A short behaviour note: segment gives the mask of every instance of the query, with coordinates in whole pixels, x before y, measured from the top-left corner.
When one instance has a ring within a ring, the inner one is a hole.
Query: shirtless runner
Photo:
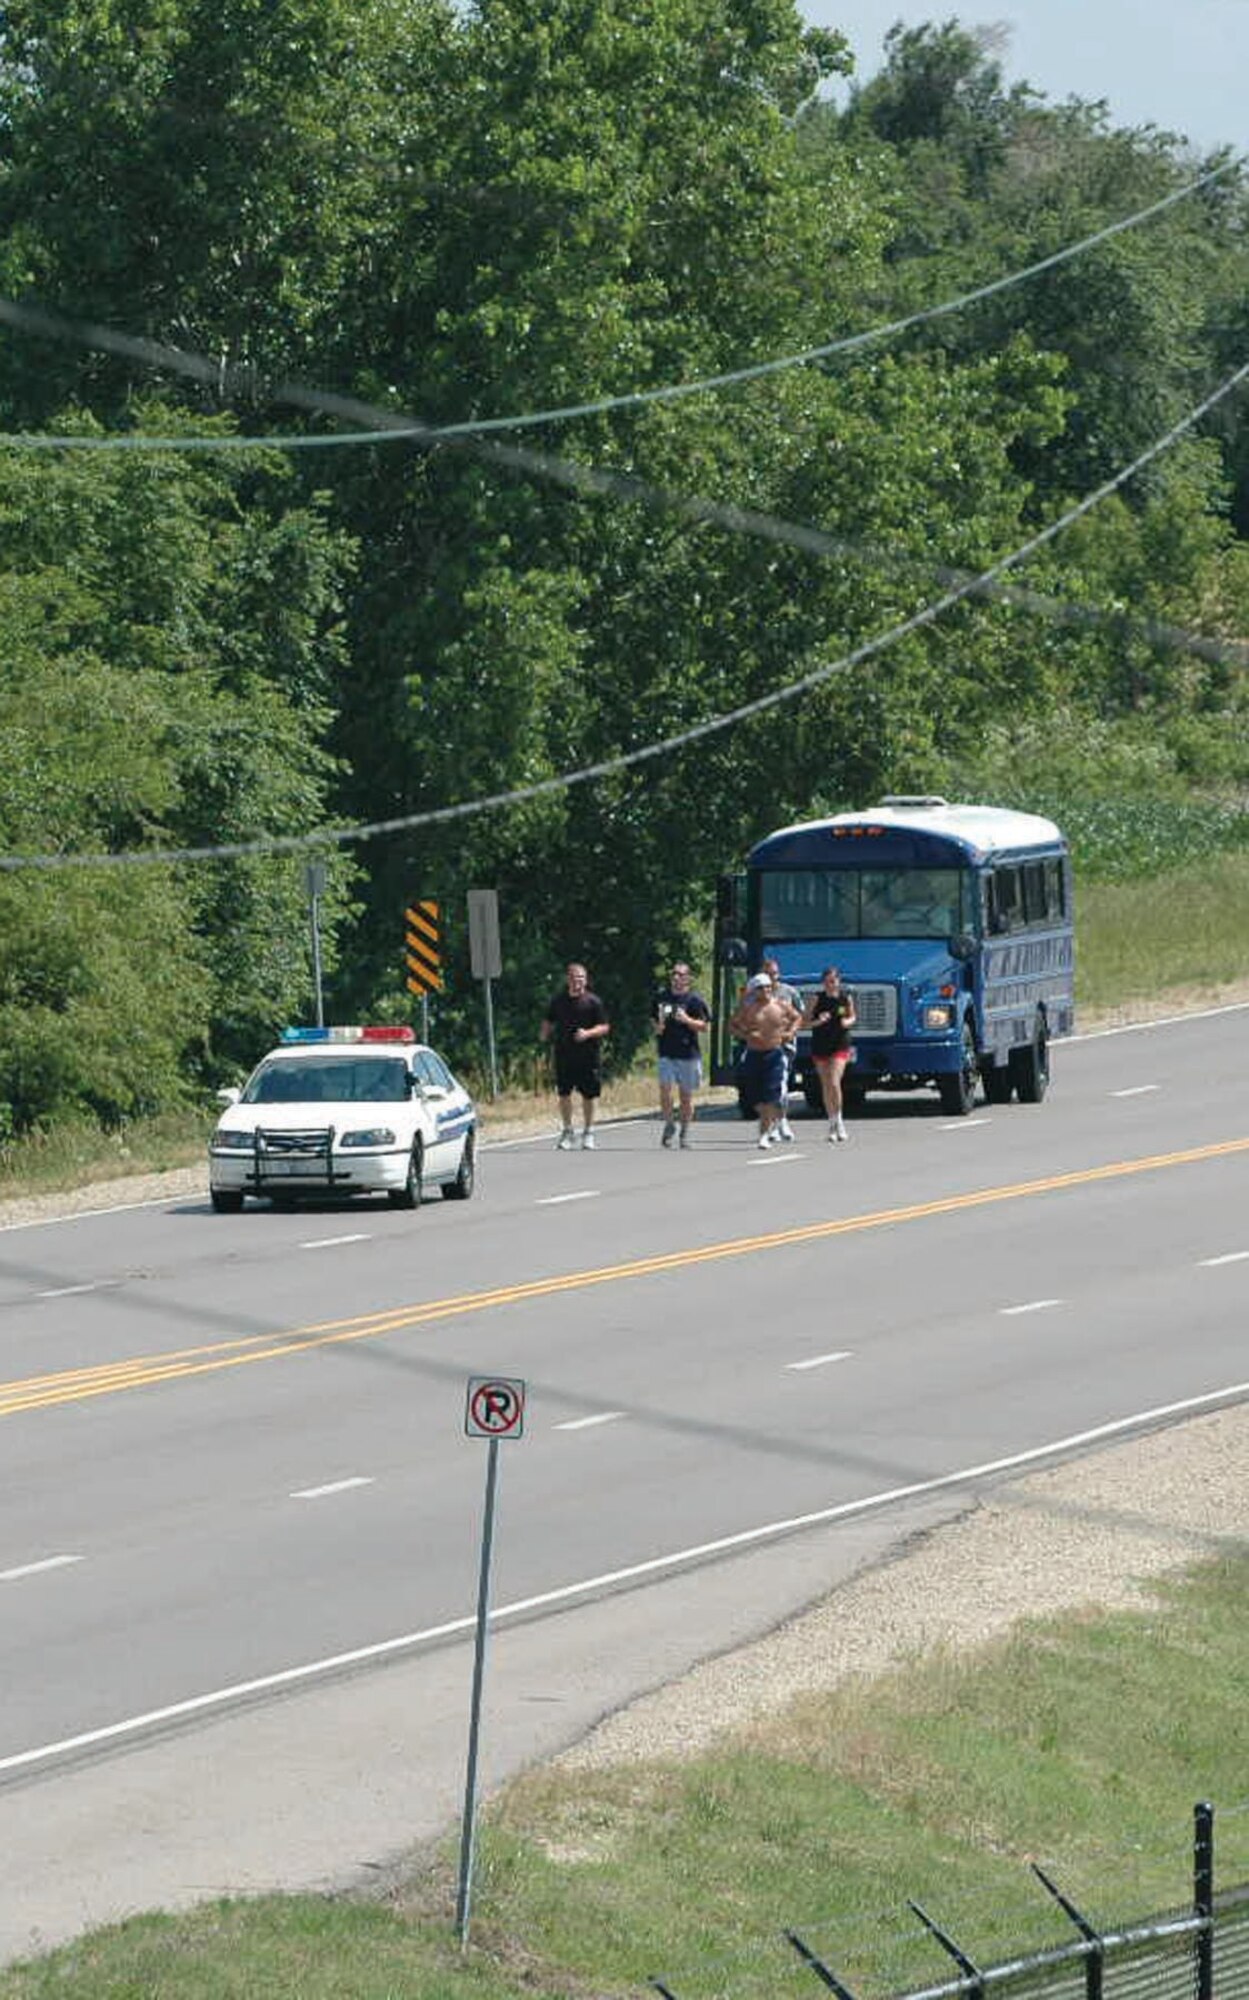
[[[744,1099],[756,1107],[759,1124],[758,1148],[766,1149],[778,1139],[783,1114],[786,1067],[784,1044],[795,1035],[802,1016],[788,1000],[779,997],[768,974],[760,972],[750,978],[730,1023],[731,1031],[746,1044],[740,1072],[740,1086]]]

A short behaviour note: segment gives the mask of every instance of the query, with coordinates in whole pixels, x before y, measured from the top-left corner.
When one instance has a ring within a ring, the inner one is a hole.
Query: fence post
[[[821,1981],[829,1989],[838,1996],[838,2000],[855,2000],[855,1996],[833,1973],[795,1931],[785,1930],[784,1935],[806,1965]]]
[[[1104,1945],[1100,1935],[1069,1898],[1063,1894],[1035,1861],[1031,1866],[1034,1874],[1068,1917],[1091,1948],[1085,1963],[1086,2000],[1102,2000],[1103,1991]]]
[[[1194,1914],[1204,1921],[1197,1937],[1195,2000],[1213,2000],[1214,1922],[1214,1850],[1213,1839],[1214,1809],[1212,1803],[1200,1802],[1194,1808]]]
[[[985,1989],[983,1972],[942,1927],[936,1923],[914,1899],[908,1899],[908,1905],[937,1941],[955,1961],[971,1984],[971,1992],[976,1996],[976,2000],[984,2000]]]

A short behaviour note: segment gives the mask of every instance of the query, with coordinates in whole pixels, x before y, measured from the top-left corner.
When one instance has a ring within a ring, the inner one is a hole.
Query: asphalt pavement
[[[649,1117],[604,1127],[596,1152],[555,1153],[549,1136],[483,1148],[477,1198],[403,1213],[367,1203],[215,1216],[199,1197],[0,1232],[0,1405],[9,1449],[0,1532],[3,1869],[0,1952],[11,1958],[128,1912],[224,1892],[373,1879],[455,1818],[462,1784],[487,1443],[465,1432],[470,1377],[524,1380],[524,1434],[501,1442],[482,1779],[486,1786],[573,1740],[601,1714],[703,1657],[753,1636],[1024,1466],[1061,1459],[1100,1439],[1242,1398],[1249,1262],[1249,1084],[1243,1060],[1244,1008],[1058,1046],[1048,1102],[946,1118],[931,1097],[870,1100],[846,1147],[827,1145],[823,1121],[794,1118],[795,1144],[758,1153],[751,1128],[723,1109],[699,1122],[692,1152],[663,1151]]]

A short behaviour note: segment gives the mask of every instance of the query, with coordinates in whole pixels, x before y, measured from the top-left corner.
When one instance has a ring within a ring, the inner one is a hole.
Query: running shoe
[[[661,1136],[661,1145],[666,1148],[671,1146],[676,1129],[674,1121],[669,1118],[664,1124]]]
[[[581,1146],[583,1150],[595,1150],[596,1144],[595,1136],[592,1131],[587,1130],[583,1133],[581,1141]]]
[[[570,1128],[566,1128],[561,1133],[556,1143],[556,1150],[572,1150],[574,1143],[574,1137]]]

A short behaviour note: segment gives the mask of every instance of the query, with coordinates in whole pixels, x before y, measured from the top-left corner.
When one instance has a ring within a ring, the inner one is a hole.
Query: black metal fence
[[[1155,1916],[1123,1929],[1101,1933],[1040,1867],[1033,1870],[1077,1935],[1068,1943],[988,1966],[980,1966],[963,1946],[914,1901],[909,1907],[956,1966],[958,1973],[942,1983],[912,1990],[894,2000],[1042,2000],[1249,2000],[1249,1882],[1216,1894],[1214,1884],[1214,1808],[1205,1802],[1194,1807],[1192,1903],[1189,1907]],[[815,1981],[844,2000],[860,1999],[796,1931],[785,1931],[785,1938]],[[682,1999],[663,1979],[649,1981],[664,2000]]]

